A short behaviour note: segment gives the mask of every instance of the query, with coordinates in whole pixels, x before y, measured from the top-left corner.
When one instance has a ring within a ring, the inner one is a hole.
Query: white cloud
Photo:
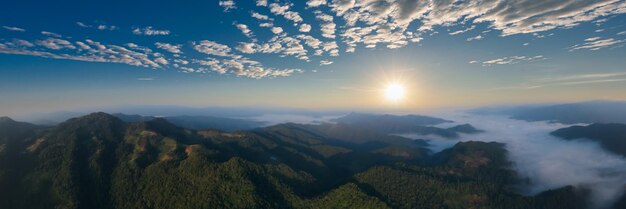
[[[137,80],[142,81],[153,81],[154,79],[155,78],[147,77],[145,78],[137,78]]]
[[[82,22],[76,22],[78,26],[85,28],[89,28],[93,26],[89,25],[88,25]]]
[[[539,56],[534,56],[530,57],[526,56],[514,56],[506,57],[490,60],[484,61],[482,62],[484,66],[499,65],[512,64],[516,64],[522,62],[532,62],[536,61],[545,60],[546,58],[541,55],[537,55]]]
[[[181,49],[182,45],[175,45],[167,43],[156,42],[155,44],[157,47],[158,48],[165,50],[171,53],[178,54],[182,53]]]
[[[280,27],[272,27],[271,31],[275,34],[279,34],[283,32],[283,29]]]
[[[222,57],[226,56],[230,56],[229,53],[231,52],[231,48],[226,45],[220,44],[216,42],[205,40],[204,40],[197,43],[193,42],[194,48],[196,51],[210,55],[222,56]]]
[[[1,27],[7,30],[19,32],[24,32],[27,30],[18,27],[4,26]]]
[[[166,59],[162,57],[159,57],[155,59],[154,62],[164,65],[167,65],[169,63]]]
[[[132,30],[133,34],[138,35],[145,35],[149,36],[158,35],[169,35],[171,31],[167,30],[161,30],[153,29],[152,25],[147,27],[143,28],[136,28]]]
[[[51,32],[46,31],[42,31],[41,34],[44,35],[54,37],[60,38],[63,37],[59,34]]]
[[[327,4],[327,1],[325,0],[308,0],[306,4],[307,4],[307,7],[320,7],[318,6],[323,5]]]
[[[299,30],[301,32],[309,32],[311,29],[311,25],[307,24],[301,24]]]
[[[13,42],[18,45],[21,46],[27,47],[31,47],[36,46],[31,42],[26,40],[18,39],[14,39],[14,41]]]
[[[252,37],[253,36],[252,32],[248,27],[247,25],[243,24],[237,24],[236,26],[244,35],[248,37]]]
[[[305,42],[305,44],[312,48],[317,49],[319,48],[322,43],[320,40],[314,37],[309,35],[305,35],[301,34],[302,35],[298,35],[297,37]]]
[[[256,3],[257,6],[267,6],[268,4],[267,0],[257,0]]]
[[[35,50],[25,49],[4,43],[5,44],[0,44],[0,53],[9,54],[17,54],[35,56],[56,59],[64,59],[91,62],[101,62],[122,63],[134,66],[157,68],[161,67],[158,62],[164,63],[163,61],[152,55],[146,52],[130,50],[121,46],[113,45],[106,45],[88,39],[84,41],[75,41],[79,47],[74,46],[70,41],[54,38],[47,38],[49,39],[35,41],[36,45],[43,46],[43,50]]]
[[[99,30],[110,30],[110,31],[119,29],[119,27],[111,25],[101,24],[97,24],[96,26],[83,23],[84,22],[76,22],[77,25],[84,28],[95,28]]]
[[[288,5],[282,5],[282,6],[276,3],[271,3],[270,5],[269,3],[270,12],[271,12],[277,15],[282,15],[283,17],[296,23],[302,22],[303,20],[301,16],[300,16],[298,12],[289,11],[290,6]]]
[[[259,20],[273,20],[270,18],[266,15],[261,14],[256,12],[252,12],[252,15],[251,16]]]
[[[41,46],[45,47],[49,49],[55,50],[68,49],[76,49],[76,47],[70,42],[66,40],[55,38],[47,38],[49,39],[41,40],[37,41],[36,43]]]
[[[617,35],[626,35],[626,31],[622,31],[622,32],[617,33]]]
[[[334,63],[331,61],[326,60],[322,60],[321,62],[320,60],[320,66],[329,65]]]
[[[274,26],[273,25],[272,23],[262,23],[258,26],[263,27],[269,28]]]
[[[328,23],[323,23],[321,26],[322,36],[326,38],[334,39],[336,37],[335,34],[335,30],[336,24],[332,22],[326,22]]]
[[[219,6],[223,7],[225,12],[227,12],[233,9],[235,9],[237,8],[234,1],[232,0],[220,0],[218,4],[219,4]]]
[[[485,38],[481,35],[479,35],[465,39],[468,41],[470,41],[481,40]]]
[[[256,51],[255,46],[257,46],[253,43],[245,43],[241,42],[234,48],[243,53],[250,54],[257,52]]]
[[[295,73],[303,71],[299,69],[283,69],[281,70],[263,67],[260,63],[246,58],[238,57],[240,58],[224,59],[218,59],[210,58],[206,60],[194,60],[195,63],[205,66],[209,67],[211,71],[216,72],[220,74],[226,74],[230,73],[236,76],[254,78],[258,79],[268,77],[282,77],[289,76]]]
[[[624,42],[626,40],[618,40],[611,38],[603,39],[600,37],[593,37],[591,38],[587,38],[584,43],[575,45],[570,47],[570,51],[573,51],[583,49],[588,49],[593,51],[605,48],[611,46],[619,44]]]
[[[465,29],[456,31],[449,33],[449,35],[456,35],[464,33],[469,31],[475,29],[476,26],[474,25],[471,26]]]
[[[117,26],[107,25],[101,24],[97,26],[97,29],[102,30],[117,30],[118,28]]]

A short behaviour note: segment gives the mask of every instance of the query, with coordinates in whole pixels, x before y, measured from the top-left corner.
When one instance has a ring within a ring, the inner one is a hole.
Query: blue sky
[[[0,114],[7,115],[39,111],[70,110],[76,108],[147,104],[197,106],[277,106],[311,108],[367,108],[416,109],[514,103],[555,102],[601,99],[626,99],[626,60],[626,15],[626,0],[591,1],[562,0],[546,1],[520,0],[446,1],[380,0],[361,1],[345,0],[273,1],[214,0],[202,1],[24,1],[2,2],[0,9],[0,98]],[[407,90],[407,99],[400,104],[390,104],[382,99],[380,91],[388,82],[400,82]]]

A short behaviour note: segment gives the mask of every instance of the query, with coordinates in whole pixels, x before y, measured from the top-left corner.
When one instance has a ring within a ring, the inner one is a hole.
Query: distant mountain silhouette
[[[469,124],[460,125],[450,128],[441,128],[429,126],[445,123],[452,122],[444,119],[426,116],[416,115],[407,115],[403,116],[389,115],[381,115],[357,113],[351,113],[347,115],[333,120],[331,121],[335,122],[345,124],[365,129],[387,134],[414,133],[425,135],[436,135],[448,138],[455,138],[459,137],[459,133],[478,133],[482,131],[475,128]]]
[[[574,126],[566,128],[559,129],[551,133],[552,135],[564,138],[564,139],[571,140],[584,138],[593,140],[599,142],[605,149],[615,153],[626,157],[626,124],[593,124],[586,126]]]
[[[565,104],[524,106],[499,108],[481,108],[471,111],[476,114],[499,114],[508,115],[515,119],[530,121],[552,121],[566,124],[585,123],[626,123],[626,102],[620,101],[592,101],[586,102]]]
[[[264,122],[241,119],[236,119],[219,117],[205,116],[169,116],[163,118],[172,123],[180,127],[197,130],[202,129],[218,129],[228,131],[247,130],[260,127],[264,125]],[[113,115],[127,122],[135,122],[148,121],[157,118],[152,116],[129,115],[118,113]]]

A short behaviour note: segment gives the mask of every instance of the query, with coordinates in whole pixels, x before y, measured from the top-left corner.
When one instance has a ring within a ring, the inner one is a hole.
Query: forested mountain
[[[434,125],[451,122],[451,121],[439,118],[417,115],[406,115],[402,116],[390,115],[381,115],[357,113],[351,113],[347,115],[333,120],[333,122],[344,124],[374,131],[381,133],[388,134],[415,133],[423,135],[436,135],[448,138],[455,138],[459,137],[459,133],[478,133],[482,132],[469,124],[460,125],[449,128],[441,128],[431,126]]]
[[[626,157],[626,124],[596,124],[598,123],[585,126],[574,126],[557,130],[550,134],[561,137],[568,140],[571,140],[584,138],[593,140],[599,142],[602,146],[605,149],[615,153]]]
[[[129,209],[138,208],[399,208],[586,208],[586,193],[570,187],[545,192],[536,196],[523,196],[516,193],[513,187],[521,182],[510,168],[502,143],[460,142],[453,147],[433,155],[428,155],[423,142],[378,133],[344,124],[309,125],[285,124],[247,131],[227,132],[213,129],[195,130],[180,128],[163,119],[128,123],[106,113],[95,113],[83,117],[71,119],[54,127],[43,130],[39,127],[25,124],[23,135],[11,132],[14,128],[0,129],[0,138],[16,141],[18,145],[0,150],[0,207],[9,209],[36,208],[84,208],[88,209],[111,208]],[[3,118],[1,126],[16,123]]]
[[[228,118],[223,117],[203,116],[192,116],[182,115],[180,116],[168,116],[163,118],[175,125],[184,128],[197,130],[202,129],[218,129],[226,131],[230,131],[245,130],[251,129],[263,126],[264,122],[240,119]],[[118,113],[113,115],[126,122],[137,122],[148,121],[156,119],[157,117],[150,116],[132,115]]]

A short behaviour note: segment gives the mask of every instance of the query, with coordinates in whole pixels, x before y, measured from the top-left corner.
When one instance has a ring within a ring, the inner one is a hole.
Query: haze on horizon
[[[441,1],[361,1],[339,0],[279,1],[235,1],[231,0],[195,1],[70,1],[58,2],[34,0],[3,2],[0,14],[0,115],[13,115],[37,112],[65,111],[134,105],[168,105],[198,107],[283,107],[307,109],[362,109],[419,111],[449,107],[472,107],[501,104],[551,103],[596,100],[625,100],[626,78],[626,47],[626,2],[621,0],[591,1],[560,0],[537,3],[531,0],[515,1],[464,1],[448,5]],[[393,83],[401,85],[402,97],[391,101],[386,90]]]

